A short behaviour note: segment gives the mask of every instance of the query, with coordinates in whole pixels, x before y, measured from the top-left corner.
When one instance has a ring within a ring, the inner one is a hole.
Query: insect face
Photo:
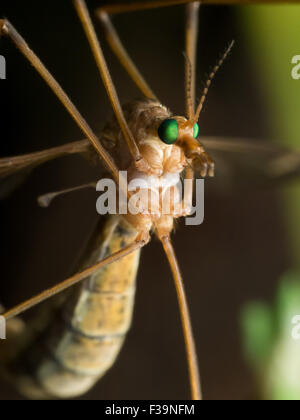
[[[168,145],[176,145],[182,149],[187,160],[197,173],[198,172],[202,176],[214,176],[214,163],[205,152],[203,147],[198,140],[199,130],[199,125],[196,123],[183,117],[177,116],[164,120],[160,125],[158,129],[158,135],[162,142]]]

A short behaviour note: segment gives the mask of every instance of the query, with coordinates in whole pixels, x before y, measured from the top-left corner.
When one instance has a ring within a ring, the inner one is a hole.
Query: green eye
[[[199,125],[196,123],[194,126],[193,131],[193,135],[195,139],[198,137],[199,133]]]
[[[177,121],[173,119],[166,119],[160,126],[158,130],[158,134],[161,140],[165,143],[170,145],[175,143],[178,138],[179,130]]]

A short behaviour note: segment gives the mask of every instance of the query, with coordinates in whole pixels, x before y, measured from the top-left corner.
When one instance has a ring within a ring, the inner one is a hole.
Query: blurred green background
[[[265,104],[265,117],[273,134],[273,138],[282,144],[300,150],[300,121],[299,117],[300,107],[300,85],[299,80],[294,80],[291,75],[292,69],[295,65],[292,64],[292,58],[300,53],[300,6],[276,5],[274,6],[255,6],[240,8],[239,11],[241,19],[240,21],[245,30],[250,43],[253,62],[257,70],[258,84],[257,88],[263,92],[263,100]],[[293,245],[292,251],[294,264],[299,266],[300,262],[299,254],[300,244],[300,184],[296,182],[286,192],[287,197],[283,200],[286,210],[287,223]]]
[[[258,70],[258,87],[264,94],[263,100],[266,106],[265,117],[269,125],[274,138],[284,145],[300,150],[300,121],[299,117],[300,105],[300,80],[293,79],[291,72],[295,64],[291,64],[293,57],[299,55],[300,49],[300,6],[285,6],[272,7],[260,6],[240,9],[241,22],[247,34],[251,47],[253,61]],[[293,340],[291,334],[293,317],[300,313],[300,272],[297,270],[281,276],[275,304],[271,305],[261,302],[252,303],[246,306],[243,313],[242,320],[245,347],[248,360],[255,370],[261,398],[280,400],[300,400],[300,345],[298,341]],[[300,182],[294,182],[282,192],[281,203],[284,209],[286,224],[290,239],[290,262],[293,269],[299,268],[300,262],[299,254],[300,246]]]

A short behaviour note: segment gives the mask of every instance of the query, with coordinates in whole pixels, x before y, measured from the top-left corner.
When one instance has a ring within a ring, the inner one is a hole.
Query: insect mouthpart
[[[203,150],[201,153],[192,155],[191,158],[192,162],[192,166],[195,172],[200,174],[200,176],[204,178],[208,176],[209,177],[214,177],[215,175],[215,164],[214,162],[207,153]]]
[[[214,177],[215,169],[215,163],[205,151],[203,147],[198,140],[191,137],[184,137],[180,145],[183,149],[186,157],[195,172],[195,173],[199,173],[201,177]]]

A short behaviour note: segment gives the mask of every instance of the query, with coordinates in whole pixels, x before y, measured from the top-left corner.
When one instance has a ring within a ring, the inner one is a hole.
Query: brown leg
[[[184,286],[183,280],[176,256],[169,236],[160,238],[171,268],[178,299],[179,308],[181,317],[186,350],[189,370],[190,383],[192,398],[194,400],[202,400],[202,393],[200,379],[199,369],[196,350],[195,342],[193,334],[190,316]]]
[[[153,99],[158,101],[156,96],[147,83],[141,74],[128,54],[121,41],[107,13],[102,11],[99,8],[96,13],[102,25],[106,39],[111,48],[119,60],[134,82],[144,95],[149,99]]]
[[[33,307],[71,287],[108,265],[113,263],[134,252],[141,248],[145,245],[145,242],[137,240],[131,245],[119,251],[93,266],[87,269],[80,273],[78,273],[61,283],[52,288],[47,290],[10,310],[2,315],[6,320],[8,320],[23,313]]]
[[[129,0],[123,3],[115,4],[105,4],[98,9],[104,11],[109,14],[120,13],[130,12],[149,9],[179,5],[189,3],[195,0],[146,0],[142,1],[138,0]]]
[[[12,25],[6,20],[0,20],[0,36],[3,34],[12,40],[12,41],[21,52],[33,66],[45,81],[65,107],[69,113],[87,137],[104,161],[118,183],[118,169],[110,155],[106,151],[101,144],[99,140],[75,106],[59,84],[49,72],[34,52],[29,47],[25,41]]]
[[[107,41],[123,66],[146,97],[154,99],[158,99],[149,87],[127,53],[118,36],[112,24],[108,14],[119,13],[130,11],[188,3],[188,1],[181,0],[179,1],[156,1],[152,0],[151,3],[146,1],[134,2],[129,2],[126,4],[104,5],[97,9],[96,14],[102,23]],[[186,102],[187,114],[191,119],[194,115],[195,110],[196,66],[196,56],[198,28],[198,19],[200,2],[196,1],[186,6],[186,85]]]
[[[196,64],[197,44],[200,2],[196,1],[186,6],[186,109],[187,115],[191,120],[194,116],[195,112],[195,104],[196,82]]]
[[[0,160],[0,177],[5,177],[22,170],[28,168],[34,168],[50,160],[58,158],[62,156],[70,155],[75,154],[80,154],[84,155],[90,153],[91,149],[90,142],[87,140],[83,140],[81,141],[73,142],[68,144],[52,148],[42,151],[24,155],[12,157],[2,158]]]
[[[119,99],[108,68],[101,46],[96,34],[88,9],[84,0],[73,0],[75,7],[83,26],[101,75],[104,84],[113,108],[115,114],[132,156],[138,169],[147,173],[150,169],[149,164],[142,158],[137,144],[129,128],[125,118],[123,112]]]

